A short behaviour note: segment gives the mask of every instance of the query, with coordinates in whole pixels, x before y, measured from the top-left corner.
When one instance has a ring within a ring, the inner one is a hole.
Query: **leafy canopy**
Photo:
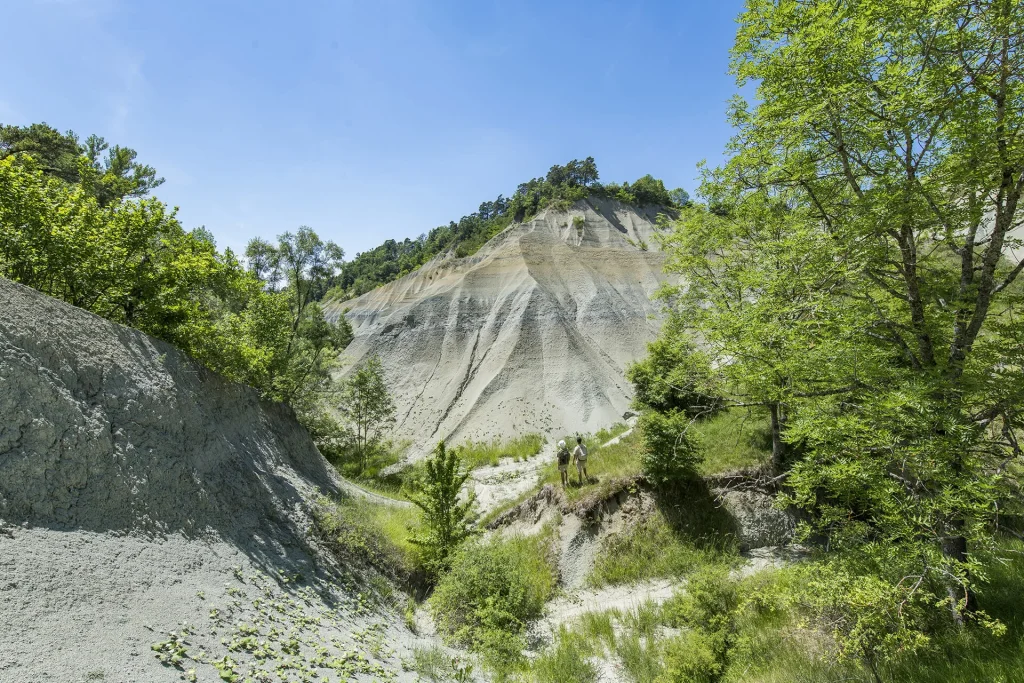
[[[1021,320],[1020,199],[1024,186],[1024,8],[1018,2],[812,2],[750,0],[741,18],[731,65],[740,83],[757,83],[757,104],[735,99],[729,115],[737,130],[723,167],[704,170],[699,202],[687,208],[664,242],[669,269],[687,283],[663,293],[686,331],[708,355],[729,404],[763,405],[771,409],[777,449],[776,467],[784,468],[790,501],[808,512],[807,532],[826,539],[836,565],[832,576],[873,577],[832,584],[850,610],[879,610],[856,621],[865,629],[843,632],[873,652],[913,647],[929,619],[888,619],[901,604],[914,604],[930,616],[943,611],[956,622],[986,623],[973,589],[986,575],[982,551],[993,544],[997,510],[1019,509],[1021,403],[1024,398],[1024,324]],[[845,586],[868,586],[873,597],[858,607]]]
[[[170,342],[216,372],[259,389],[268,398],[289,402],[315,432],[331,422],[320,407],[337,353],[351,341],[351,329],[344,319],[329,324],[314,299],[340,265],[341,250],[306,228],[282,235],[274,252],[279,275],[270,283],[257,266],[247,269],[229,249],[219,253],[210,233],[201,227],[187,232],[162,201],[144,196],[161,182],[150,167],[135,163],[135,152],[92,137],[80,146],[73,133],[61,134],[42,123],[27,127],[0,126],[0,275]]]

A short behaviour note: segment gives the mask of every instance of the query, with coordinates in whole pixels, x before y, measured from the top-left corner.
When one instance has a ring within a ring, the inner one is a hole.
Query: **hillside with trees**
[[[598,168],[593,157],[588,157],[582,161],[573,159],[564,165],[553,165],[545,176],[534,178],[519,185],[510,197],[500,195],[493,200],[482,202],[477,211],[425,233],[414,239],[388,240],[376,248],[359,254],[343,268],[341,274],[333,279],[331,289],[325,294],[325,298],[342,300],[358,296],[410,273],[437,255],[451,252],[460,258],[472,255],[489,240],[514,222],[527,221],[549,206],[566,208],[574,202],[592,195],[614,199],[629,205],[642,206],[680,207],[688,204],[689,198],[684,189],[667,190],[662,180],[646,175],[632,182],[600,184]]]
[[[315,297],[326,289],[326,280],[340,271],[343,250],[306,227],[280,235],[276,244],[255,240],[246,263],[228,249],[218,250],[211,233],[202,227],[186,231],[170,207],[148,194],[163,182],[152,167],[136,161],[136,152],[91,135],[83,144],[73,132],[62,133],[45,124],[0,127],[0,275],[175,345],[208,368],[259,390],[266,398],[291,404],[314,433],[337,430],[322,408],[337,355],[352,339],[347,322],[327,323]]]

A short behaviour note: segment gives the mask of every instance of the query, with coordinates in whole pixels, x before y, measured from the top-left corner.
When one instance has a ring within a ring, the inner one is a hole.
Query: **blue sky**
[[[553,2],[366,0],[359,2],[294,2],[158,0],[25,0],[5,6],[6,29],[0,48],[5,74],[0,96],[0,122],[21,124],[42,121],[84,137],[93,132],[134,149],[167,180],[155,195],[176,207],[186,228],[206,224],[221,245],[241,249],[251,236],[268,237],[304,224],[340,244],[350,256],[390,238],[410,237],[474,211],[479,202],[513,192],[519,182],[544,174],[552,164],[593,155],[604,181],[632,180],[648,172],[693,192],[698,160],[719,161],[730,131],[725,120],[726,101],[736,90],[726,66],[742,1],[702,2]]]

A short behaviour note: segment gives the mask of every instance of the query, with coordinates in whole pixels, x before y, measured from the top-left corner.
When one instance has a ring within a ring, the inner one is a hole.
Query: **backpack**
[[[570,454],[568,448],[566,447],[564,448],[560,448],[557,453],[558,463],[560,465],[567,465],[569,461]]]

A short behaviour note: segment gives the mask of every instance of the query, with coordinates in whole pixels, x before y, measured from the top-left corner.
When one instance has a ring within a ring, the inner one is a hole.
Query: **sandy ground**
[[[285,560],[268,566],[219,538],[189,539],[176,534],[160,538],[16,528],[0,544],[0,611],[3,615],[0,681],[7,683],[103,681],[124,682],[185,680],[192,669],[198,681],[220,681],[216,663],[234,662],[231,671],[267,681],[277,665],[294,681],[305,671],[317,670],[322,680],[333,680],[345,671],[358,680],[415,680],[400,664],[414,646],[435,644],[435,640],[418,638],[405,629],[395,611],[359,575],[320,572],[311,562]],[[158,654],[152,647],[175,642],[179,636],[182,659],[177,665],[162,664]],[[270,654],[262,663],[256,652]]]
[[[421,640],[406,629],[387,583],[365,571],[337,565],[312,536],[312,501],[319,495],[337,496],[345,488],[287,407],[261,401],[255,391],[208,372],[168,345],[0,278],[0,568],[0,683],[95,681],[137,683],[189,680],[214,681],[231,672],[257,680],[298,681],[317,673],[322,680],[410,680],[400,663]]]
[[[555,444],[548,440],[537,455],[518,461],[511,458],[502,458],[496,466],[483,466],[472,471],[467,485],[476,493],[478,508],[482,516],[508,502],[517,499],[537,486],[542,469],[555,459]]]
[[[414,506],[411,502],[386,496],[370,491],[347,479],[339,476],[340,486],[346,493],[373,503],[386,506],[408,508]]]

